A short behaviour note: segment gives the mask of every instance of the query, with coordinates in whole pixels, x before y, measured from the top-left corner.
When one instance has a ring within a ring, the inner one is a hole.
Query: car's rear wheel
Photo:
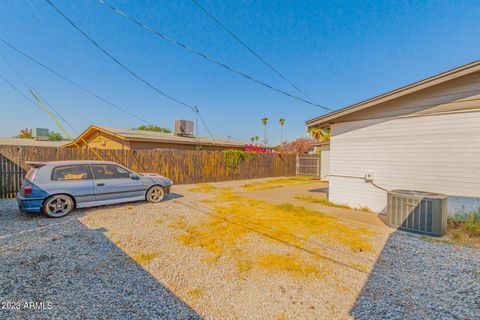
[[[46,200],[43,206],[43,211],[48,217],[55,218],[60,218],[65,216],[71,212],[74,208],[74,201],[70,196],[66,195],[53,195]]]
[[[160,202],[164,199],[165,195],[165,191],[163,188],[163,187],[157,185],[150,188],[147,192],[146,196],[146,200],[149,202],[156,203]]]

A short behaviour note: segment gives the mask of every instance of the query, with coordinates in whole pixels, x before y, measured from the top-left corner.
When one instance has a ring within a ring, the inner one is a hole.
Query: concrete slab
[[[394,231],[384,223],[383,215],[352,209],[338,208],[315,203],[311,203],[296,199],[295,196],[311,196],[317,198],[327,198],[328,192],[328,182],[320,182],[311,184],[291,186],[261,190],[242,192],[240,193],[241,195],[252,199],[265,201],[279,204],[287,202],[296,205],[303,206],[310,209],[318,211],[327,215],[335,216],[340,219],[355,223],[358,223],[383,229],[386,232],[390,232]]]

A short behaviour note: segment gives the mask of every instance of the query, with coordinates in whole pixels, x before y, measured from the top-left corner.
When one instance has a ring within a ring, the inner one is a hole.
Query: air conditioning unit
[[[179,136],[183,136],[192,137],[193,135],[193,130],[194,125],[192,121],[186,120],[176,120],[175,123],[175,130],[174,134]]]
[[[446,195],[412,190],[393,190],[388,192],[387,199],[387,223],[391,226],[404,230],[424,234],[436,236],[442,236],[446,233],[448,208],[448,198]]]
[[[41,140],[45,141],[49,140],[49,129],[41,128],[34,128],[32,131],[32,137],[36,140]]]

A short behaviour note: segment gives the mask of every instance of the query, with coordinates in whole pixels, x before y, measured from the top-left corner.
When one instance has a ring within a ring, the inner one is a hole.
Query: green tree
[[[253,144],[255,140],[255,139],[253,136],[251,139],[250,139]]]
[[[255,136],[254,138],[256,143],[258,143],[259,139],[259,136]]]
[[[283,140],[283,127],[285,123],[285,119],[284,118],[280,118],[279,121],[279,123],[281,127],[281,133],[280,146],[282,146]]]
[[[261,119],[262,123],[264,126],[264,144],[266,147],[267,141],[267,136],[266,129],[268,121],[268,119],[269,118],[265,117]]]
[[[49,134],[48,140],[49,139],[51,141],[61,141],[66,140],[61,134],[54,131],[50,131]]]
[[[153,125],[149,124],[150,125],[142,125],[136,128],[136,130],[151,131],[156,132],[171,133],[171,131],[170,129],[161,127],[157,125]]]

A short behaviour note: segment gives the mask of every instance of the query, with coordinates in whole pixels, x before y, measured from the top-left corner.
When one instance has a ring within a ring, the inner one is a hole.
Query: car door
[[[51,175],[51,181],[46,186],[47,191],[51,194],[65,193],[71,195],[75,198],[76,206],[81,207],[84,203],[93,202],[95,201],[94,183],[90,169],[87,164],[73,164],[71,165],[62,165],[52,168]]]
[[[94,176],[94,181],[95,197],[96,201],[111,201],[118,200],[119,202],[122,200],[127,200],[130,198],[136,198],[143,197],[145,193],[146,187],[140,179],[133,179],[130,175],[132,172],[118,165],[107,163],[105,164],[91,164],[92,171]]]

